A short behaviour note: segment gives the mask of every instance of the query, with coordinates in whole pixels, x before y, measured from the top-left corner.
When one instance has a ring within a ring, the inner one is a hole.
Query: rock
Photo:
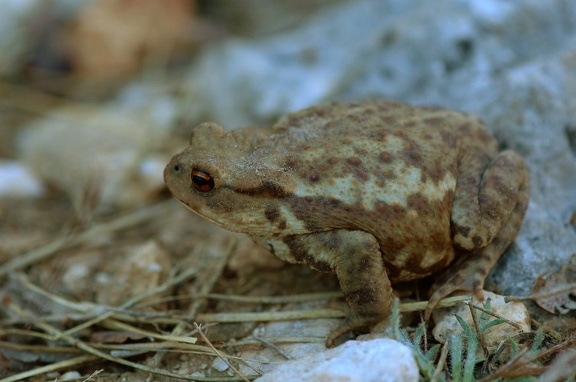
[[[71,106],[56,111],[42,119],[30,124],[19,137],[20,147],[19,154],[24,163],[46,182],[63,190],[69,195],[79,213],[108,208],[113,205],[124,207],[135,206],[149,199],[164,186],[162,175],[163,167],[170,154],[166,154],[166,159],[157,153],[167,138],[169,119],[165,114],[174,115],[170,110],[160,112],[158,118],[161,123],[155,123],[154,106],[146,113],[140,112],[138,108],[121,110],[111,107],[98,110]]]
[[[81,378],[81,374],[77,371],[70,371],[63,373],[61,377],[59,379],[63,381],[69,381],[76,380]]]
[[[44,193],[44,188],[40,180],[23,164],[17,161],[4,161],[0,160],[0,198],[13,197],[25,198],[28,197],[41,197]]]
[[[483,335],[488,351],[492,352],[496,350],[500,343],[510,338],[519,333],[531,331],[530,321],[530,316],[524,304],[520,302],[512,302],[506,303],[503,296],[497,295],[491,292],[485,291],[485,302],[480,302],[474,297],[471,301],[474,305],[483,306],[488,300],[490,303],[490,311],[503,318],[517,325],[518,327],[505,323],[493,326],[485,330]],[[465,321],[470,327],[474,327],[470,309],[467,304],[460,304],[454,307],[446,309],[441,309],[434,311],[433,317],[436,324],[433,330],[434,337],[438,342],[445,343],[450,336],[457,336],[462,334],[463,329],[454,315],[457,315]],[[492,315],[482,320],[482,312],[476,310],[477,317],[479,317],[479,326],[484,322],[491,321],[495,319]]]
[[[293,111],[319,102],[337,94],[338,89],[346,84],[358,63],[364,61],[362,55],[375,50],[382,30],[403,5],[402,1],[360,1],[329,9],[312,18],[302,27],[275,37],[254,42],[237,39],[207,51],[200,59],[197,67],[191,75],[188,88],[207,113],[225,127],[230,128],[256,122],[270,121],[289,111]],[[349,20],[364,20],[365,26]]]
[[[216,371],[223,372],[229,369],[229,367],[227,363],[225,362],[220,358],[215,358],[213,362],[212,363],[212,368],[216,370]]]
[[[322,342],[310,343],[288,343],[280,345],[281,353],[278,350],[268,346],[262,349],[246,349],[242,351],[241,356],[246,362],[240,365],[239,369],[242,374],[247,375],[253,375],[256,370],[261,376],[271,372],[280,365],[286,363],[287,359],[294,360],[301,360],[306,359],[326,350],[323,339]],[[306,327],[304,324],[300,327]]]
[[[285,338],[296,337],[301,338],[303,342],[285,343],[279,345],[281,352],[269,345],[262,349],[245,349],[240,356],[246,360],[244,365],[240,365],[240,371],[247,375],[253,374],[255,370],[264,374],[273,370],[278,364],[286,362],[286,359],[307,359],[326,350],[325,341],[331,330],[336,329],[339,319],[324,318],[311,320],[292,320],[262,323],[253,332],[253,336],[257,338],[268,339],[273,343],[275,338]],[[288,311],[301,311],[317,309],[324,307],[324,302],[313,301],[309,302],[285,304],[282,309]],[[306,342],[315,338],[316,341]]]
[[[337,348],[314,354],[298,360],[288,361],[280,365],[271,372],[257,379],[258,382],[286,381],[317,382],[340,381],[355,382],[418,381],[419,371],[410,349],[396,341],[389,339],[377,339],[370,341],[349,341]]]

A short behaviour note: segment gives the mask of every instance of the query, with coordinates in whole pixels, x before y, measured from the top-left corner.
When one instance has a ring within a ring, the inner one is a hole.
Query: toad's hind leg
[[[484,280],[501,255],[514,240],[520,228],[529,200],[529,175],[522,158],[512,151],[504,151],[491,164],[483,174],[477,201],[470,201],[469,208],[474,212],[478,213],[475,223],[468,226],[467,233],[473,240],[469,241],[467,237],[461,236],[459,241],[455,235],[454,244],[461,248],[459,259],[433,287],[434,292],[429,300],[425,313],[425,319],[429,318],[433,309],[441,299],[457,291],[473,291],[479,300],[483,300],[483,290]],[[492,227],[485,229],[491,225],[497,226],[496,230]],[[477,206],[478,210],[474,211],[473,205]],[[466,210],[463,205],[458,208]]]
[[[522,203],[522,198],[528,199],[529,189],[529,177],[527,169],[521,156],[509,149],[500,153],[488,163],[479,159],[486,156],[479,152],[471,153],[471,158],[465,157],[460,164],[452,210],[451,223],[453,242],[456,247],[469,251],[474,251],[487,246],[499,233],[513,214],[520,215],[519,225],[524,214],[526,202]],[[517,204],[524,204],[524,209],[517,208]]]

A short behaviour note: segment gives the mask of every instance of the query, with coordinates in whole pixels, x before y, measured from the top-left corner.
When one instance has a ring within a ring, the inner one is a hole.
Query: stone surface
[[[419,374],[418,368],[409,348],[392,339],[378,339],[369,341],[349,341],[337,348],[314,354],[301,359],[285,362],[269,373],[257,379],[258,382],[286,381],[317,382],[339,381],[356,382],[417,381]]]
[[[482,306],[489,301],[490,305],[489,311],[517,325],[518,328],[513,326],[508,323],[504,323],[490,327],[482,334],[489,352],[494,352],[501,342],[521,332],[528,332],[531,330],[530,321],[530,316],[525,306],[520,302],[512,302],[506,303],[503,296],[497,295],[491,292],[485,291],[485,301],[482,303],[475,298],[471,299],[471,303],[478,306]],[[434,312],[433,317],[436,324],[433,331],[434,338],[443,344],[451,336],[459,336],[463,331],[462,327],[454,316],[457,315],[465,321],[470,327],[474,327],[474,325],[469,306],[464,304],[460,304],[454,307],[446,309],[441,309]],[[482,311],[476,310],[478,321],[480,326],[495,319],[493,316],[483,317]]]
[[[576,145],[574,130],[576,122],[576,2],[567,0],[505,2],[497,0],[442,0],[431,3],[399,0],[366,0],[340,5],[310,18],[309,22],[291,32],[260,40],[233,40],[205,51],[190,76],[189,89],[195,96],[194,112],[229,128],[248,124],[267,125],[284,113],[327,100],[385,97],[421,104],[433,104],[474,113],[481,117],[504,147],[514,148],[525,157],[531,172],[532,195],[528,213],[519,237],[491,274],[486,287],[506,294],[527,295],[537,274],[561,265],[576,249],[576,230],[568,223],[576,208]]]

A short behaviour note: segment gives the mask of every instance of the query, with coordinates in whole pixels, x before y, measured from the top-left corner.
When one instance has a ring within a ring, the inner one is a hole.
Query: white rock
[[[40,181],[26,166],[19,162],[15,161],[0,161],[0,197],[37,197],[42,196],[44,189]]]
[[[294,381],[305,382],[320,382],[337,381],[356,382],[418,381],[419,371],[410,349],[394,340],[388,339],[378,339],[370,341],[349,341],[338,347],[298,360],[285,362],[269,373],[257,379],[258,382]]]
[[[490,311],[499,316],[504,318],[517,325],[518,327],[513,326],[508,323],[504,323],[488,328],[483,334],[488,350],[492,351],[496,349],[501,342],[521,332],[528,332],[531,330],[530,323],[530,316],[527,309],[523,303],[519,302],[512,302],[506,303],[503,296],[498,295],[491,292],[485,291],[484,294],[485,298],[484,302],[480,302],[475,298],[472,299],[472,304],[482,306],[489,298],[490,304]],[[474,327],[469,307],[463,303],[451,308],[436,310],[433,315],[436,325],[433,330],[433,335],[436,340],[443,343],[451,336],[460,335],[463,331],[462,327],[456,319],[455,314],[462,318],[470,327]],[[481,317],[483,312],[476,310],[479,321],[487,322]],[[495,318],[491,316],[486,319],[492,322]]]
[[[212,363],[212,368],[220,372],[226,371],[229,367],[227,363],[225,362],[220,358],[215,358],[213,362]]]
[[[77,371],[69,371],[65,373],[60,377],[60,380],[65,381],[72,380],[76,380],[81,378],[81,374]]]

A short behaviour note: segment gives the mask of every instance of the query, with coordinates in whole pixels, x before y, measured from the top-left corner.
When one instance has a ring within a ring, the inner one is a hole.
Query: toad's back
[[[415,107],[410,105],[375,100],[370,102],[346,103],[346,107],[335,107],[331,104],[288,115],[272,127],[280,132],[268,141],[282,153],[280,166],[300,178],[293,196],[285,200],[290,206],[289,211],[312,232],[343,228],[371,232],[377,239],[383,253],[394,253],[394,257],[383,257],[392,280],[406,280],[420,277],[445,267],[454,257],[450,220],[460,160],[483,160],[488,165],[490,159],[496,155],[496,143],[475,117],[444,109]],[[268,150],[265,145],[259,150]]]

